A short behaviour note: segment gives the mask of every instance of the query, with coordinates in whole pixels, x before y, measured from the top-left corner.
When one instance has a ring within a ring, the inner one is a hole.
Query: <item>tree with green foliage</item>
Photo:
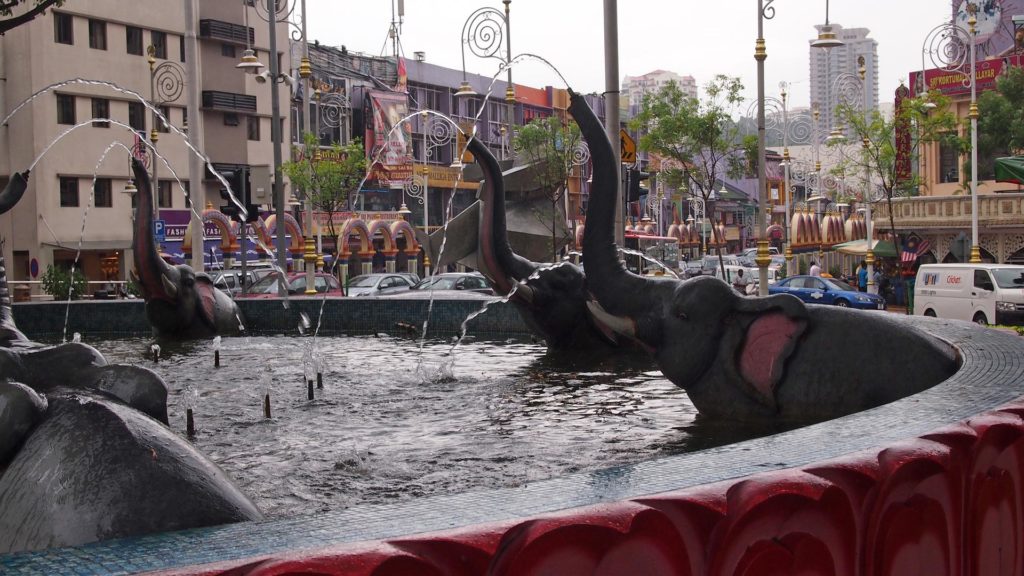
[[[978,147],[979,157],[987,158],[999,155],[1024,155],[1024,69],[1017,67],[1006,67],[996,80],[996,89],[983,92],[978,99],[979,116],[978,121]]]
[[[688,196],[702,199],[706,208],[710,207],[710,197],[715,188],[716,181],[729,177],[734,178],[741,176],[748,167],[747,158],[749,142],[745,144],[740,124],[736,121],[743,99],[741,93],[743,86],[739,78],[717,75],[704,89],[705,101],[685,95],[675,82],[669,82],[656,92],[644,95],[640,112],[630,122],[630,128],[640,130],[639,149],[676,161],[669,163],[682,167],[665,169],[657,177],[663,181],[681,187]],[[712,229],[717,225],[713,211],[708,211]],[[724,272],[724,264],[720,258],[720,264]]]
[[[551,205],[552,262],[556,262],[558,257],[557,220],[559,216],[558,204],[565,196],[577,158],[581,135],[579,128],[573,121],[563,121],[555,116],[535,119],[526,125],[518,128],[513,135],[512,144],[513,149],[524,165],[529,166],[528,170],[540,189],[544,192]],[[564,238],[562,244],[569,242],[571,238]]]
[[[898,249],[899,243],[892,202],[895,197],[916,196],[923,181],[919,174],[912,173],[908,179],[900,173],[897,161],[897,133],[900,126],[905,126],[911,135],[908,153],[910,157],[916,156],[923,142],[939,142],[954,146],[962,153],[969,151],[969,142],[958,135],[956,114],[951,109],[949,99],[934,91],[918,97],[903,100],[901,108],[888,120],[876,109],[865,115],[860,105],[841,103],[835,110],[841,126],[845,125],[862,144],[859,153],[842,159],[832,170],[860,179],[860,194],[853,197],[861,202],[885,201],[888,207],[891,235]],[[841,147],[847,142],[840,140],[827,143],[831,147]],[[872,194],[864,195],[864,189],[872,189]]]
[[[82,298],[86,291],[87,283],[86,278],[80,270],[76,269],[73,276],[69,269],[59,266],[49,266],[41,278],[42,287],[45,292],[56,300],[70,299],[75,300]]]
[[[31,21],[37,16],[44,14],[46,9],[53,7],[59,7],[64,4],[65,0],[0,0],[0,16],[5,17],[0,20],[0,35],[16,27]]]
[[[355,192],[365,176],[367,163],[361,139],[356,139],[344,146],[335,144],[318,157],[315,151],[320,151],[316,136],[311,133],[304,133],[304,147],[296,147],[294,156],[297,160],[284,163],[281,168],[288,177],[298,197],[303,200],[310,199],[315,210],[325,213],[328,221],[328,229],[331,236],[337,236],[333,215],[347,209],[350,192]]]

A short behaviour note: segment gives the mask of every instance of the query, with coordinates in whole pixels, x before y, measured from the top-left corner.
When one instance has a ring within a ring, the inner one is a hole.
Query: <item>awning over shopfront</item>
[[[1024,157],[1019,156],[1015,157],[1005,157],[995,159],[995,181],[1004,182],[1014,183],[1019,185],[1024,184]]]
[[[834,245],[835,250],[843,254],[858,256],[866,256],[867,244],[866,240],[856,240]],[[873,240],[872,251],[875,256],[884,257],[896,257],[897,252],[892,242],[879,240]]]

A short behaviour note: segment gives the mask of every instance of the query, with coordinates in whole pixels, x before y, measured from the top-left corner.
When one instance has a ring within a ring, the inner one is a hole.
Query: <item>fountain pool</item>
[[[388,336],[333,336],[317,338],[317,347],[326,357],[325,387],[309,402],[303,371],[303,351],[308,338],[268,336],[224,338],[220,345],[221,368],[214,368],[212,341],[181,343],[161,342],[161,360],[155,363],[150,352],[151,338],[114,339],[91,343],[112,363],[140,364],[161,373],[170,388],[169,409],[171,428],[184,436],[186,407],[193,387],[197,393],[195,445],[226,471],[269,517],[280,517],[487,488],[517,486],[574,472],[595,470],[730,443],[778,431],[749,426],[717,425],[701,421],[685,393],[662,377],[647,357],[615,358],[577,370],[572,364],[546,355],[544,347],[525,340],[472,341],[453,347],[441,339],[425,343]],[[262,397],[272,372],[272,419],[263,418]],[[422,373],[436,373],[453,359],[452,378],[427,378]]]

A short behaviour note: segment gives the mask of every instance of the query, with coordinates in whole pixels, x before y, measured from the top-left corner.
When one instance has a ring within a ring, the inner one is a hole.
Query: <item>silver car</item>
[[[373,273],[352,277],[347,284],[347,295],[359,297],[374,296],[399,292],[407,291],[412,287],[413,283],[405,273]]]

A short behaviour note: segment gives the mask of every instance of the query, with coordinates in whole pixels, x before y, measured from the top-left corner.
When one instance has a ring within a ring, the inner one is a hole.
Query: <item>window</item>
[[[106,22],[99,20],[89,19],[89,44],[91,49],[107,50],[106,26]]]
[[[158,208],[172,208],[172,182],[169,180],[160,180],[158,188]]]
[[[994,285],[988,272],[984,270],[974,270],[974,287],[989,291],[994,291]]]
[[[146,131],[145,112],[145,108],[143,104],[139,102],[128,102],[129,113],[128,118],[130,127],[144,135]]]
[[[230,44],[223,43],[221,46],[221,50],[222,56],[228,57],[232,59],[236,57],[236,53],[235,46]]]
[[[110,118],[110,104],[108,99],[104,98],[92,98],[92,118]],[[110,123],[106,121],[95,121],[92,123],[92,127],[109,128]]]
[[[946,141],[941,141],[939,153],[939,168],[940,172],[939,177],[941,183],[959,182],[959,154],[957,149],[953,144]]]
[[[139,55],[143,55],[143,33],[141,28],[130,26],[126,26],[126,50],[128,54]]]
[[[154,48],[154,57],[161,59],[167,59],[167,38],[166,33],[157,31],[151,31],[151,43]]]
[[[239,119],[237,113],[223,113],[223,124],[226,126],[239,126]]]
[[[100,208],[108,208],[112,207],[112,181],[108,178],[97,178],[93,189],[94,199],[94,206]]]
[[[75,98],[73,95],[61,94],[57,94],[57,118],[58,124],[75,124]]]
[[[75,177],[59,177],[60,207],[79,207],[78,179]]]
[[[158,107],[160,112],[167,121],[161,120],[159,116],[155,113],[153,115],[153,123],[158,132],[167,133],[170,131],[168,125],[171,120],[170,117],[170,106],[162,105]]]
[[[69,14],[54,12],[54,42],[64,44],[73,45],[73,17]]]
[[[247,126],[248,140],[253,141],[260,141],[260,118],[256,116],[247,116]]]
[[[186,61],[185,38],[184,36],[179,36],[179,60],[184,63]]]
[[[188,127],[188,108],[186,107],[181,109],[182,111],[182,129],[187,131]]]

